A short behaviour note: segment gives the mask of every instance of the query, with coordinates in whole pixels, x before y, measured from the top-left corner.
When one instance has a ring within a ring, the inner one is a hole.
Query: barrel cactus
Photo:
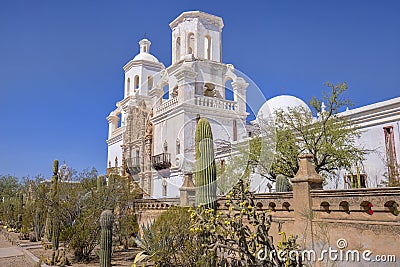
[[[111,267],[111,262],[112,242],[112,229],[114,217],[113,218],[113,214],[110,210],[106,210],[101,213],[100,219],[101,231],[100,252],[100,267]]]
[[[213,141],[213,137],[210,125],[207,119],[202,118],[198,121],[197,125],[195,137],[196,157],[196,170],[195,174],[196,184],[196,205],[205,207],[206,208],[210,208],[215,210],[216,204],[216,167],[215,163]]]

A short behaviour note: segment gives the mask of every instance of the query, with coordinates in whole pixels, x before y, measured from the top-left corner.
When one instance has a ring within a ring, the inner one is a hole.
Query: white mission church
[[[211,124],[217,153],[242,141],[248,139],[250,133],[246,124],[246,98],[248,83],[237,73],[232,65],[222,63],[222,44],[221,39],[223,24],[222,18],[199,11],[183,13],[169,24],[172,31],[172,64],[167,68],[150,52],[151,41],[143,39],[139,42],[140,52],[123,67],[125,74],[124,99],[116,103],[116,107],[107,118],[109,129],[107,142],[108,148],[107,172],[117,171],[130,173],[150,198],[179,197],[179,190],[183,184],[191,184],[191,176],[193,172],[192,163],[194,159],[194,140],[196,121],[202,117],[207,118]],[[376,151],[368,156],[361,172],[366,187],[378,187],[388,170],[388,163],[392,166],[397,166],[400,142],[399,130],[400,112],[400,97],[347,111],[343,115],[352,117],[364,132],[358,143]],[[261,108],[258,116],[278,109],[299,106],[309,107],[302,100],[293,96],[281,95],[268,100]],[[259,192],[268,191],[267,181],[253,176],[252,187]],[[342,178],[339,188],[347,186]],[[233,97],[227,95],[231,89]],[[229,83],[229,90],[224,87]]]

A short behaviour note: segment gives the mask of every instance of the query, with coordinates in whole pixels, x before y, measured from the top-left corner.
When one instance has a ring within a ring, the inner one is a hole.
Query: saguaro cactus
[[[104,176],[101,175],[97,177],[97,190],[99,193],[102,189],[105,183],[105,179]]]
[[[213,208],[215,212],[216,202],[216,167],[215,162],[213,142],[213,138],[211,128],[209,123],[207,119],[202,118],[198,121],[197,125],[195,137],[196,155],[196,171],[195,175],[196,183],[196,205],[200,205],[206,208]]]
[[[113,222],[114,218],[112,213],[110,210],[106,210],[101,213],[100,219],[101,231],[100,252],[100,267],[111,267],[111,260],[112,240],[112,230]]]
[[[278,175],[276,179],[276,192],[286,192],[290,191],[291,187],[287,177],[286,177],[282,175]]]
[[[59,164],[58,160],[54,160],[53,167],[53,172],[51,188],[50,194],[51,204],[52,226],[52,250],[53,250],[51,263],[54,264],[58,256],[59,241],[60,229],[60,225],[58,213],[59,213],[59,203],[58,180],[58,164]]]

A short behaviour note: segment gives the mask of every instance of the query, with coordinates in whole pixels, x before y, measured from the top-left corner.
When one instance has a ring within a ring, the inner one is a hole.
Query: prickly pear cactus
[[[198,121],[197,125],[195,137],[196,157],[196,171],[195,175],[196,183],[196,205],[200,205],[206,208],[210,208],[215,210],[216,204],[216,167],[215,163],[213,141],[213,137],[210,125],[207,119],[202,118]]]
[[[100,219],[101,231],[100,252],[100,267],[111,267],[111,260],[112,240],[112,229],[114,217],[113,218],[113,214],[110,210],[106,210],[101,213]]]

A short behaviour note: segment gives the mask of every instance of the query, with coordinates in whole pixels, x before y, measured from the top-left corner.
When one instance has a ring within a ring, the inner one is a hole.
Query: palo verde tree
[[[312,112],[302,107],[289,108],[288,111],[280,110],[276,111],[274,115],[275,122],[272,128],[269,123],[260,123],[261,132],[276,131],[276,148],[273,155],[274,159],[271,166],[263,166],[263,161],[256,157],[253,157],[254,163],[258,165],[258,170],[260,174],[274,182],[279,174],[288,177],[294,177],[299,168],[297,159],[299,155],[305,153],[313,155],[313,160],[316,171],[323,177],[327,178],[334,174],[339,170],[344,169],[349,169],[353,166],[362,162],[367,151],[356,144],[356,140],[360,137],[360,132],[349,118],[339,112],[347,106],[351,105],[350,101],[344,97],[344,93],[348,88],[346,82],[335,84],[328,82],[324,84],[328,87],[329,92],[324,92],[321,99],[314,98],[309,102]],[[256,150],[262,141],[252,143]],[[262,139],[262,135],[257,138]]]

